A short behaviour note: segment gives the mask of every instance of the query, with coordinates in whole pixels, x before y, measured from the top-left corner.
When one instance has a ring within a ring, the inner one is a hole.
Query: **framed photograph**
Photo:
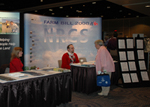
[[[143,49],[144,48],[143,45],[143,40],[142,39],[140,40],[141,39],[137,40],[139,39],[136,40],[137,46],[136,44],[138,50],[139,49]]]
[[[137,70],[136,67],[135,61],[130,61],[128,62],[130,71],[136,71]]]
[[[146,67],[144,59],[143,61],[139,61],[139,64],[140,70],[146,70]]]
[[[131,78],[132,82],[139,82],[139,80],[136,73],[131,73],[130,76],[131,74]]]
[[[119,49],[125,49],[125,40],[121,39],[118,39],[118,45]]]
[[[128,60],[135,60],[134,51],[127,51]]]
[[[141,76],[143,81],[149,81],[149,77],[147,72],[145,71],[141,71]]]
[[[133,49],[134,48],[133,45],[133,39],[126,39],[127,47],[129,49]]]
[[[131,83],[131,79],[129,73],[124,73],[122,74],[124,83]]]
[[[126,61],[127,60],[126,56],[126,52],[124,51],[120,51],[119,53],[120,61]]]
[[[124,71],[129,71],[127,62],[120,62],[121,66],[122,73]]]
[[[137,50],[138,55],[138,59],[144,59],[144,50]]]

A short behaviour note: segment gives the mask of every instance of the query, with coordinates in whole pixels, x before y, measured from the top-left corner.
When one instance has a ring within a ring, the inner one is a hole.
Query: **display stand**
[[[117,38],[118,55],[119,70],[121,75],[122,84],[119,84],[123,87],[136,87],[143,86],[143,81],[144,80],[144,82],[145,80],[147,85],[148,85],[149,79],[146,71],[146,66],[142,65],[145,64],[144,56],[144,52],[143,48],[140,47],[143,47],[143,44],[140,43],[143,43],[141,38],[140,40],[142,41],[140,41],[137,39],[135,39],[136,43],[135,41],[135,48],[134,46],[134,42],[133,38]],[[139,67],[141,68],[142,72],[140,71]],[[147,76],[145,76],[146,74]],[[144,79],[142,80],[142,78]]]
[[[136,62],[138,66],[137,67],[137,68],[139,72],[139,77],[141,81],[141,86],[150,86],[150,83],[149,80],[150,82],[148,74],[147,70],[148,72],[146,65],[144,53],[144,38],[135,38],[135,44],[136,54],[137,58],[136,56]]]

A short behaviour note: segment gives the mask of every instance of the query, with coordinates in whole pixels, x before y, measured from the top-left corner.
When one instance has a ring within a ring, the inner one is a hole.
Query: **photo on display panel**
[[[125,49],[125,40],[119,39],[118,41],[118,45],[119,49]]]
[[[137,40],[136,44],[137,42],[137,49],[143,49],[143,40]]]
[[[131,73],[130,76],[131,74],[131,78],[132,82],[139,82],[138,78],[136,73]]]
[[[144,50],[137,50],[138,55],[138,59],[144,59]]]
[[[128,50],[129,49],[133,49],[133,39],[126,39],[127,45]]]
[[[121,66],[121,68],[122,72],[127,71],[129,71],[127,62],[120,62]]]
[[[131,83],[131,81],[129,73],[124,73],[122,74],[124,83]]]
[[[128,60],[135,60],[134,53],[134,51],[127,51]]]
[[[140,70],[146,70],[146,67],[144,59],[143,61],[139,61],[139,64]]]
[[[119,52],[120,60],[121,61],[126,61],[127,60],[126,56],[126,52],[125,51],[121,51]]]
[[[130,61],[128,62],[130,71],[136,71],[137,70],[136,67],[135,61]]]
[[[4,64],[9,64],[10,62],[11,52],[12,52],[14,47],[19,47],[20,45],[20,13],[18,12],[6,12],[6,11],[4,12],[0,11],[0,66]]]
[[[141,71],[141,76],[143,81],[149,81],[149,77],[147,71]]]

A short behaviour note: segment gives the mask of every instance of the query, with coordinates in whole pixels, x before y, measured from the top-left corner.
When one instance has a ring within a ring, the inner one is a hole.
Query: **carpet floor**
[[[150,87],[146,87],[130,88],[123,88],[116,86],[111,86],[110,92],[108,96],[100,96],[97,94],[99,91],[89,94],[89,95],[81,93],[76,92],[72,92],[72,101],[68,103],[64,104],[62,104],[56,107],[150,107]]]

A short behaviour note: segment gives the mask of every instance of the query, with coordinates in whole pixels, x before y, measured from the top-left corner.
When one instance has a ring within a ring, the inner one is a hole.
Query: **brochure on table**
[[[67,72],[70,72],[70,70],[61,68],[57,68],[53,67],[54,68],[50,67],[45,67],[45,68],[34,70],[28,70],[20,72],[12,73],[0,74],[0,83],[12,82],[26,79],[35,78],[49,75],[53,75]]]

